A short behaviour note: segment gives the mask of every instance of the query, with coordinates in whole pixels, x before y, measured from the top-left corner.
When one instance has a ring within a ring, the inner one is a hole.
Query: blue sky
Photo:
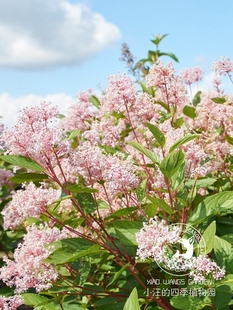
[[[173,52],[178,58],[180,63],[174,65],[178,72],[185,67],[200,65],[206,73],[206,81],[211,70],[211,63],[223,55],[233,59],[232,17],[233,7],[233,1],[227,0],[129,0],[110,1],[106,0],[20,0],[0,0],[0,113],[3,117],[3,122],[10,126],[14,124],[17,111],[28,105],[37,104],[41,101],[48,100],[59,106],[60,111],[64,113],[69,105],[75,102],[75,96],[79,91],[89,89],[98,90],[105,88],[107,75],[128,71],[119,59],[122,42],[126,42],[138,60],[145,57],[148,50],[155,48],[150,41],[154,35],[168,34],[161,44],[161,50],[165,52]],[[165,63],[169,58],[163,58]]]

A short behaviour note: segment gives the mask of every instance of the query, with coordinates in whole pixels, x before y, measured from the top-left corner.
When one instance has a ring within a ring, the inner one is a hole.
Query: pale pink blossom
[[[15,293],[19,294],[26,291],[30,288],[35,288],[38,293],[42,290],[47,290],[51,287],[53,283],[58,277],[58,272],[54,266],[44,261],[52,251],[52,247],[47,246],[51,243],[57,240],[68,237],[67,233],[62,232],[57,228],[51,228],[41,225],[38,228],[34,225],[27,227],[27,232],[24,236],[23,243],[19,244],[14,253],[14,260],[4,257],[5,265],[0,270],[0,277],[7,286],[15,286]]]
[[[213,62],[212,66],[212,70],[216,73],[220,75],[224,75],[228,74],[233,71],[233,61],[229,60],[231,59],[226,57],[227,56],[222,56],[220,59],[220,60]]]
[[[0,296],[0,309],[3,310],[17,310],[18,308],[19,307],[24,304],[24,302],[23,298],[19,295],[15,295],[13,296],[8,297],[2,296]]]
[[[221,280],[225,275],[225,270],[221,269],[216,263],[217,262],[211,261],[207,256],[203,256],[201,255],[193,259],[192,266],[192,270],[190,273],[190,277],[194,279],[192,280],[196,283],[201,283],[205,281],[208,276],[210,276],[215,280]]]
[[[61,191],[50,188],[46,188],[45,186],[36,187],[33,183],[30,183],[24,187],[26,188],[15,192],[12,199],[5,207],[2,212],[4,223],[3,225],[4,229],[15,229],[25,221],[29,217],[39,217],[41,213],[45,213],[48,206],[60,197]]]
[[[136,256],[143,261],[146,259],[152,259],[161,263],[162,262],[166,261],[165,250],[166,252],[166,245],[175,244],[180,238],[180,229],[178,226],[174,226],[172,230],[168,225],[167,226],[164,220],[160,220],[156,217],[150,220],[149,223],[143,223],[143,227],[136,235],[136,239],[138,246]]]
[[[137,175],[137,167],[134,165],[132,157],[128,156],[126,159],[122,153],[110,154],[106,154],[103,149],[99,148],[98,146],[92,145],[87,141],[86,141],[73,151],[70,157],[70,161],[69,166],[66,167],[70,170],[64,170],[69,180],[76,176],[76,179],[81,176],[85,181],[85,185],[96,188],[96,184],[101,183],[104,187],[108,194],[112,199],[119,193],[126,192],[137,187],[139,184],[139,179]]]
[[[9,170],[4,169],[0,169],[0,188],[1,188],[5,185],[12,185],[12,183],[9,179],[15,175]]]
[[[70,130],[78,129],[82,131],[88,129],[90,126],[91,121],[95,118],[99,116],[99,110],[92,104],[90,98],[92,93],[88,92],[80,92],[77,96],[77,102],[69,107],[67,114],[64,118],[62,118],[59,125],[67,131],[72,131]]]
[[[165,65],[159,60],[150,68],[149,74],[146,77],[146,81],[148,86],[155,87],[153,88],[164,86],[170,83],[173,79],[175,74],[175,70],[173,65],[170,61],[169,63]]]
[[[7,153],[21,155],[28,157],[34,160],[46,169],[47,173],[51,174],[52,167],[56,166],[59,159],[67,156],[70,148],[70,143],[65,138],[65,133],[61,128],[54,126],[54,122],[58,116],[57,108],[48,103],[40,103],[42,105],[24,109],[22,110],[17,123],[12,130],[5,130],[2,137],[6,142]]]
[[[118,112],[123,112],[127,110],[128,109],[130,109],[136,99],[137,93],[135,86],[134,87],[133,82],[130,78],[124,74],[125,75],[117,75],[109,76],[108,78],[108,82],[105,95],[103,96],[102,101],[102,112],[107,113],[111,113],[115,111]]]
[[[200,67],[196,66],[197,67],[187,68],[183,69],[180,74],[180,75],[182,79],[185,84],[190,85],[194,83],[196,83],[202,80],[204,72],[203,71]]]

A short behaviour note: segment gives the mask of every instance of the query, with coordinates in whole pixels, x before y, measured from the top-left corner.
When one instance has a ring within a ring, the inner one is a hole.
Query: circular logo
[[[206,245],[204,239],[197,229],[187,224],[178,223],[169,225],[169,234],[176,236],[172,238],[171,237],[169,241],[164,243],[161,249],[161,251],[163,254],[161,259],[156,259],[157,264],[162,270],[171,275],[177,276],[184,275],[189,275],[192,264],[194,258],[206,254]]]

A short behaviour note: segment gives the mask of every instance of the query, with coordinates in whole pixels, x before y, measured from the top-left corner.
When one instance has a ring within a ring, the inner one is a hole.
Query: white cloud
[[[0,0],[0,67],[27,69],[42,69],[53,66],[80,64],[84,61],[92,57],[100,51],[120,38],[120,32],[116,25],[106,21],[102,15],[90,11],[88,7],[81,3],[72,4],[66,0]]]
[[[2,123],[9,128],[15,125],[18,116],[18,112],[24,108],[32,106],[38,105],[42,102],[47,101],[45,102],[50,102],[57,107],[58,105],[59,113],[66,114],[68,107],[76,102],[75,98],[72,97],[63,93],[49,94],[43,97],[32,94],[17,97],[13,97],[7,93],[2,93],[0,96],[0,115],[2,118],[0,121]]]

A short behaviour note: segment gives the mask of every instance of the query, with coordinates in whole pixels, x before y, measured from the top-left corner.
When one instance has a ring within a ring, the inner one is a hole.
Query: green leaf
[[[54,299],[51,299],[41,295],[37,294],[29,293],[24,293],[26,294],[22,294],[22,296],[24,300],[25,305],[32,306],[39,306],[46,305],[46,308],[43,307],[43,309],[52,310],[57,310],[57,306],[53,303]]]
[[[140,143],[134,141],[130,141],[127,143],[136,149],[150,159],[154,163],[159,164],[160,160],[158,156],[158,155],[147,149],[143,147]]]
[[[99,109],[101,105],[99,100],[96,96],[92,95],[90,98],[91,101],[94,106]]]
[[[232,253],[232,247],[230,243],[223,239],[217,236],[215,236],[214,239],[214,252],[217,259],[218,264],[223,267],[224,266],[226,266],[228,258],[231,257]]]
[[[155,38],[155,39],[149,41],[153,42],[157,47],[160,43],[168,34],[165,34],[161,36],[160,35],[156,35]]]
[[[142,202],[142,201],[144,197],[146,188],[147,180],[148,179],[144,179],[141,183],[136,193],[138,201],[141,202]]]
[[[32,182],[41,181],[41,182],[48,178],[49,177],[45,174],[28,173],[21,173],[23,174],[18,174],[13,177],[10,178],[11,181],[15,183]]]
[[[138,301],[138,295],[137,290],[138,289],[134,288],[131,293],[124,306],[123,310],[140,310],[139,302]]]
[[[196,106],[200,103],[201,99],[201,93],[203,92],[199,91],[195,94],[195,95],[192,101],[193,106]]]
[[[60,240],[59,240],[52,243],[51,245],[52,245],[54,250],[60,249],[64,249],[66,251],[71,253],[76,251],[78,249],[82,251],[87,249],[91,247],[93,244],[93,242],[83,238],[68,238]]]
[[[148,203],[150,204],[147,204],[145,208],[145,212],[148,217],[152,218],[156,215],[158,207],[156,207],[158,206],[152,203]]]
[[[158,207],[169,214],[175,213],[174,212],[171,208],[170,205],[169,205],[162,199],[154,197],[152,197],[148,195],[146,197],[157,207]]]
[[[189,135],[188,135],[178,140],[170,147],[169,152],[172,152],[173,151],[179,147],[193,140],[199,136],[198,134],[191,134]]]
[[[217,309],[221,309],[225,306],[227,306],[231,300],[232,296],[232,294],[230,290],[230,287],[226,285],[223,285],[216,287],[215,296],[212,297],[212,298],[214,305]]]
[[[217,179],[215,178],[202,178],[204,179],[200,179],[196,181],[197,180],[191,180],[186,182],[185,185],[188,187],[193,187],[195,185],[197,189],[204,188],[206,188],[215,183]]]
[[[159,57],[163,56],[167,56],[173,59],[174,61],[179,62],[179,61],[175,54],[171,53],[158,52],[160,53],[158,55]]]
[[[185,162],[184,162],[180,165],[179,169],[175,172],[171,178],[172,184],[172,190],[176,190],[181,187],[183,186],[185,174]]]
[[[124,216],[129,215],[136,210],[138,210],[138,207],[126,207],[128,208],[124,208],[116,211],[106,218],[107,219],[116,218]]]
[[[69,134],[69,138],[68,136],[69,140],[71,140],[77,137],[81,132],[81,130],[77,129],[70,131]]]
[[[131,265],[128,263],[129,264],[125,264],[120,270],[115,273],[114,274],[114,275],[110,280],[106,287],[108,287],[115,282],[127,267]]]
[[[202,235],[203,239],[201,239],[200,243],[200,247],[206,249],[206,254],[210,253],[214,247],[214,243],[216,231],[216,223],[214,220],[206,229]],[[204,243],[203,241],[204,238]]]
[[[185,115],[193,119],[196,118],[197,114],[196,116],[196,111],[194,107],[189,106],[185,106],[183,109],[183,111],[184,115]]]
[[[152,124],[148,123],[146,124],[148,128],[153,135],[154,137],[161,147],[164,147],[166,142],[165,136],[164,135],[160,129],[156,126]]]
[[[171,299],[171,305],[175,308],[181,310],[189,310],[187,309],[197,310],[201,309],[206,305],[205,302],[200,299],[201,298],[190,296],[176,296]]]
[[[192,211],[188,219],[188,223],[193,224],[191,225],[196,225],[202,222],[212,216],[223,213],[224,214],[232,213],[233,211],[233,192],[229,191],[225,191],[227,192],[222,192],[209,196],[200,202],[196,208]]]
[[[2,155],[4,156],[0,156],[0,160],[1,159],[4,161],[14,165],[20,167],[36,171],[40,172],[44,171],[44,168],[39,165],[38,163],[31,159],[31,158],[19,155]]]
[[[85,250],[76,249],[76,251],[71,253],[67,252],[67,250],[59,249],[55,251],[51,254],[49,256],[46,260],[46,262],[48,262],[52,264],[57,264],[55,265],[63,264],[76,261],[77,259],[90,255],[97,254],[101,254],[106,251],[99,248],[101,247],[97,244],[95,244]]]
[[[80,206],[85,213],[88,214],[94,212],[96,209],[96,203],[91,193],[86,192],[82,192],[80,193],[76,193],[76,197]]]
[[[92,193],[99,192],[97,191],[99,190],[88,187],[83,186],[78,184],[76,184],[68,186],[65,188],[71,192],[76,193]]]
[[[221,104],[225,103],[226,101],[227,100],[223,97],[213,97],[215,98],[211,98],[211,99],[214,103]]]
[[[228,143],[232,145],[233,145],[233,137],[232,137],[227,134],[225,134],[225,137]]]
[[[135,234],[142,228],[142,223],[138,221],[120,220],[119,220],[112,223],[111,224],[114,228],[118,237],[122,244],[127,245],[137,245]]]
[[[165,175],[164,176],[170,179],[184,162],[185,158],[184,152],[181,150],[180,150],[168,154],[162,161],[160,167],[161,172]]]
[[[147,87],[145,83],[144,82],[140,82],[140,84],[142,88],[143,92],[145,92],[152,96],[153,98],[155,94],[153,88],[151,87]]]
[[[161,106],[169,112],[170,110],[167,104],[162,101],[156,100],[154,102],[155,104],[159,104]]]

